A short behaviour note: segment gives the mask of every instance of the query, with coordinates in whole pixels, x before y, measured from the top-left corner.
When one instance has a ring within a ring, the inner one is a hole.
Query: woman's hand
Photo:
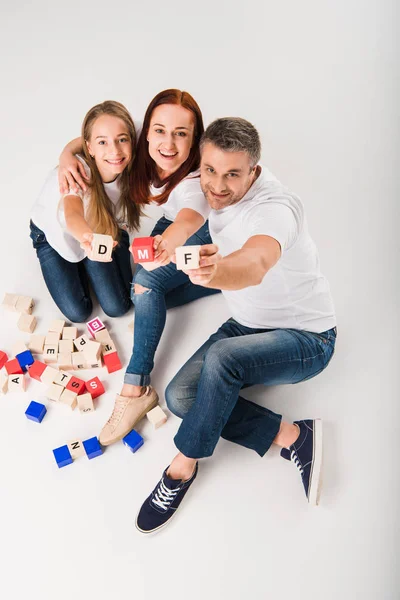
[[[206,286],[211,282],[217,271],[217,264],[222,258],[218,251],[218,246],[214,244],[201,245],[200,254],[199,268],[187,270],[183,271],[189,276],[189,278],[193,284]]]
[[[163,239],[162,235],[156,235],[153,241],[154,257],[154,261],[159,267],[167,265],[171,262],[171,256],[174,254],[175,250],[170,248],[167,240]]]
[[[83,164],[68,150],[64,150],[60,156],[60,159],[58,171],[58,177],[60,193],[65,194],[69,192],[69,191],[77,193],[79,192],[79,188],[83,191],[87,191],[87,184],[84,182],[90,180],[86,174]]]

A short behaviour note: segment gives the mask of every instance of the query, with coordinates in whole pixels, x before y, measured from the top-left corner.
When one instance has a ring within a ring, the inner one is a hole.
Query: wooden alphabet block
[[[84,333],[83,335],[74,340],[74,342],[73,342],[77,350],[81,352],[85,349],[86,346],[89,341],[89,339]]]
[[[66,389],[75,393],[79,395],[83,393],[85,389],[85,382],[82,380],[76,377],[72,377],[70,381],[68,383],[66,387]]]
[[[111,342],[111,338],[109,333],[107,329],[105,328],[95,332],[94,335],[95,340],[101,343],[106,342],[110,340]]]
[[[58,343],[58,350],[59,354],[70,354],[74,352],[74,343],[72,339],[67,339],[65,340],[60,340]]]
[[[122,368],[122,366],[118,355],[117,352],[113,352],[103,356],[104,363],[108,371],[108,373],[112,373]]]
[[[8,356],[7,355],[4,351],[0,351],[0,370],[3,367],[8,360]]]
[[[75,340],[77,337],[77,327],[67,326],[68,327],[63,327],[62,335],[62,339],[65,340]]]
[[[58,332],[50,331],[46,334],[45,339],[45,345],[58,345],[60,339],[60,335]]]
[[[78,403],[78,407],[80,411],[85,413],[89,412],[93,412],[95,410],[92,397],[89,393],[85,393],[80,395],[77,398]]]
[[[19,340],[13,344],[11,353],[12,353],[13,356],[15,356],[20,353],[25,351],[28,349],[24,342],[20,340]]]
[[[32,315],[30,315],[22,313],[17,323],[18,328],[22,331],[26,332],[31,333],[35,330],[37,322],[36,318]]]
[[[95,317],[95,318],[91,320],[87,323],[87,327],[88,331],[92,338],[95,336],[95,333],[105,328],[104,324],[102,322],[99,317]]]
[[[6,370],[9,375],[14,374],[22,374],[23,370],[19,362],[16,358],[15,358],[6,362],[4,366]]]
[[[67,405],[68,406],[73,410],[76,408],[77,404],[77,394],[74,392],[65,388],[61,394],[59,399],[59,403],[60,402]]]
[[[85,345],[84,350],[85,356],[86,356],[88,360],[87,362],[95,362],[99,360],[101,355],[102,349],[102,344],[96,341],[90,341]]]
[[[0,393],[2,394],[6,394],[8,391],[8,376],[3,373],[0,373]]]
[[[117,352],[117,350],[116,346],[112,340],[110,340],[103,344],[101,350],[103,357],[109,354]]]
[[[87,369],[101,368],[102,367],[102,363],[101,358],[99,359],[94,358],[96,357],[88,357],[90,358],[86,358],[85,367]]]
[[[38,381],[42,381],[41,377],[45,370],[48,369],[52,370],[57,372],[56,369],[52,369],[51,367],[48,367],[43,363],[39,361],[35,360],[33,364],[29,366],[28,371],[30,377],[37,380]],[[48,384],[53,383],[53,379],[52,381],[47,381]]]
[[[45,336],[44,335],[34,334],[35,335],[31,335],[30,340],[28,344],[28,349],[33,353],[38,354],[42,354],[43,352],[45,340]]]
[[[18,301],[19,296],[15,294],[12,294],[6,293],[2,302],[2,306],[7,310],[13,312],[17,312],[16,309],[16,305]]]
[[[40,376],[40,381],[45,384],[50,385],[54,383],[59,371],[57,371],[59,370],[52,367],[46,366],[46,368],[45,368]],[[34,363],[32,367],[31,368],[36,364]],[[31,373],[31,371],[28,372]]]
[[[59,368],[65,371],[69,370],[73,370],[74,367],[72,363],[72,353],[61,353],[63,354],[58,354],[58,362]]]
[[[65,387],[72,378],[72,374],[70,374],[60,370],[57,374],[56,379],[55,377],[54,383],[59,385],[63,387]]]
[[[97,234],[95,233],[92,240],[91,251],[88,256],[91,260],[101,262],[112,262],[113,239],[110,235]]]
[[[26,387],[26,382],[23,374],[13,374],[8,377],[8,391],[11,392],[20,392],[25,391]]]
[[[25,313],[26,314],[31,315],[34,307],[34,303],[33,298],[25,296],[19,296],[16,305],[16,311],[21,313]]]
[[[167,421],[167,416],[163,411],[160,406],[156,406],[156,407],[149,411],[146,416],[147,416],[148,420],[152,423],[155,429],[159,428],[162,425]]]
[[[43,354],[43,361],[46,363],[57,363],[58,357],[58,344],[48,345],[45,344]]]
[[[175,252],[176,260],[176,266],[177,270],[184,270],[195,269],[199,268],[200,252],[201,245],[195,246],[185,246],[177,247]]]
[[[52,321],[49,328],[49,332],[55,332],[59,334],[59,340],[65,326],[65,321],[63,320],[58,319]]]
[[[154,254],[153,243],[154,241],[152,237],[138,237],[133,240],[131,247],[131,250],[135,263],[141,263],[150,262],[154,260]]]
[[[85,354],[82,352],[76,352],[71,354],[72,362],[73,369],[83,369],[87,368],[86,365],[86,361]]]
[[[69,442],[68,441],[67,445],[71,455],[74,460],[77,458],[86,454],[85,451],[82,440],[74,440]]]
[[[101,395],[105,392],[104,387],[102,383],[99,379],[100,378],[96,377],[86,382],[85,381],[85,385],[87,390],[90,394],[92,398],[93,399],[94,399]]]
[[[47,389],[45,394],[47,398],[52,400],[58,402],[62,393],[64,390],[63,386],[53,383]]]

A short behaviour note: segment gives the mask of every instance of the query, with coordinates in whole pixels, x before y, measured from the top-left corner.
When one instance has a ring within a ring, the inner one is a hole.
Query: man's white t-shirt
[[[55,250],[66,260],[70,262],[78,262],[84,259],[86,255],[79,242],[67,231],[64,212],[64,204],[63,199],[68,195],[79,195],[82,199],[85,215],[90,201],[90,191],[83,192],[79,189],[78,193],[73,192],[69,192],[60,197],[58,178],[58,166],[50,172],[31,212],[31,218],[35,225],[43,231],[50,246]],[[124,220],[119,207],[120,194],[119,185],[119,176],[115,180],[109,183],[103,183],[105,191],[114,206],[114,213],[119,226],[124,226]],[[76,156],[84,166],[87,175],[90,175],[90,170],[84,159],[79,155]]]
[[[206,220],[211,210],[205,197],[201,189],[200,182],[200,171],[198,170],[188,174],[173,190],[165,203],[161,205],[164,217],[173,222],[180,210],[184,208],[189,208],[199,213]],[[156,196],[162,193],[166,186],[158,188],[151,184],[150,189],[150,195]]]
[[[209,228],[213,242],[218,245],[220,253],[225,256],[240,249],[251,236],[262,235],[270,236],[278,241],[281,247],[281,256],[277,263],[267,272],[261,284],[240,290],[228,291],[223,290],[233,318],[243,325],[254,329],[289,328],[320,333],[336,326],[335,313],[328,282],[321,272],[317,248],[309,234],[303,205],[300,199],[286,188],[264,167],[260,165],[261,173],[247,193],[238,203],[220,210],[211,210],[209,217]]]

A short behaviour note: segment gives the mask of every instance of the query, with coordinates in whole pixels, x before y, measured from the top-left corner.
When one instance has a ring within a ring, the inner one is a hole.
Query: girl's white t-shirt
[[[228,291],[223,290],[233,318],[243,325],[253,329],[290,328],[320,333],[334,327],[336,323],[334,307],[328,282],[321,272],[317,248],[309,233],[303,205],[300,199],[281,184],[265,167],[261,167],[261,173],[247,193],[238,203],[220,210],[211,210],[209,217],[209,228],[213,242],[218,245],[220,253],[225,256],[240,249],[252,236],[261,235],[271,236],[278,241],[281,247],[281,256],[275,266],[269,270],[260,284],[240,290]]]
[[[79,242],[67,231],[64,212],[64,198],[68,195],[79,195],[83,201],[84,211],[86,215],[90,200],[90,191],[83,192],[79,189],[78,193],[73,192],[69,192],[60,197],[58,178],[58,166],[50,172],[50,173],[33,207],[31,214],[31,219],[45,234],[47,240],[51,247],[55,250],[66,260],[70,262],[79,262],[84,259],[86,255]],[[119,205],[120,196],[119,183],[119,176],[113,182],[103,184],[107,195],[111,201],[114,207],[116,219],[120,226],[124,225]],[[84,166],[87,175],[90,175],[90,170],[84,159],[79,155],[76,156]]]

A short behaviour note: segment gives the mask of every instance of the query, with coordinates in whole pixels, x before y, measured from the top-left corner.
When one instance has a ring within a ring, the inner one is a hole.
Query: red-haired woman
[[[164,216],[158,221],[151,234],[154,238],[155,260],[161,266],[149,272],[138,264],[134,277],[132,289],[132,300],[135,306],[134,348],[125,376],[121,394],[117,396],[113,412],[100,435],[102,445],[108,445],[124,437],[146,413],[158,403],[158,395],[150,385],[150,376],[154,363],[154,356],[165,325],[167,308],[185,304],[198,298],[214,294],[219,291],[194,285],[183,271],[177,270],[171,258],[178,246],[211,244],[207,220],[210,208],[201,190],[198,170],[200,159],[199,144],[204,128],[200,108],[189,93],[171,88],[158,94],[151,102],[146,112],[131,175],[132,192],[135,203],[140,205],[155,204],[162,205]],[[81,143],[79,138],[68,144],[60,158],[60,189],[85,185],[73,154],[79,152]]]

